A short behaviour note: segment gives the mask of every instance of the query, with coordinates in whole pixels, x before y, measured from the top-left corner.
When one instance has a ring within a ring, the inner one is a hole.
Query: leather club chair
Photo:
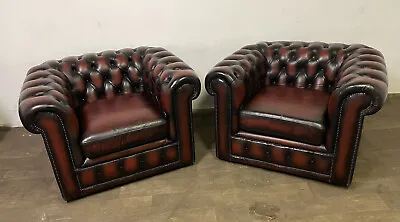
[[[245,46],[219,63],[207,74],[205,82],[208,93],[214,96],[216,115],[216,154],[220,159],[278,171],[310,178],[342,186],[349,186],[352,180],[361,133],[364,116],[376,113],[382,107],[387,96],[387,74],[383,55],[375,49],[362,45],[355,45],[297,42],[262,42],[257,44]]]
[[[194,150],[192,124],[192,100],[198,97],[200,90],[200,81],[191,68],[178,58],[163,48],[146,47],[88,54],[76,57],[68,57],[61,60],[48,61],[30,69],[23,84],[19,102],[19,114],[24,127],[32,133],[41,134],[63,198],[68,201],[139,179],[193,164],[194,160]]]

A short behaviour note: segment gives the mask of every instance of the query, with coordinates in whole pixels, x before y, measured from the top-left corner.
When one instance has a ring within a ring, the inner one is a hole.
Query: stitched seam
[[[235,159],[239,159],[244,160],[250,162],[257,162],[263,164],[272,165],[281,168],[285,168],[291,170],[295,171],[294,172],[298,171],[312,174],[313,175],[322,176],[329,179],[329,175],[328,174],[324,174],[316,172],[306,170],[283,165],[267,162],[262,161],[255,159],[244,157],[233,155],[231,156]]]
[[[63,129],[63,131],[66,141],[68,149],[68,150],[71,160],[73,168],[76,169],[76,168],[72,154],[70,144],[67,133],[66,134],[66,129],[62,120],[58,114],[56,114],[56,115],[60,122]],[[79,188],[81,191],[81,186],[78,175],[76,173],[75,176],[76,177]]]
[[[120,128],[115,130],[111,130],[107,132],[103,133],[100,133],[94,136],[90,137],[87,138],[82,141],[82,145],[90,145],[94,143],[98,143],[118,137],[123,136],[130,134],[139,132],[142,130],[152,129],[153,128],[163,126],[165,125],[165,120],[160,120],[150,123],[141,124],[134,127],[128,128],[130,127]]]
[[[334,155],[327,153],[322,153],[298,148],[286,146],[280,144],[270,143],[262,141],[256,140],[252,140],[245,138],[235,136],[231,136],[232,139],[240,140],[241,141],[253,143],[258,144],[268,145],[272,145],[278,148],[283,149],[288,149],[304,153],[308,153],[317,155],[325,157],[331,157]]]
[[[172,102],[173,109],[172,116],[173,114],[175,125],[175,134],[177,142],[177,147],[178,157],[179,157],[178,161],[182,161],[183,157],[182,159],[181,144],[180,127],[180,120],[178,117],[178,113],[179,115],[177,108],[175,94],[178,93],[179,95],[179,91],[180,89],[172,91],[174,92],[171,94],[174,95],[171,99],[172,99],[171,104]]]
[[[97,167],[106,165],[110,163],[115,163],[119,160],[125,160],[132,157],[142,154],[147,153],[154,151],[165,149],[175,146],[178,146],[178,143],[170,143],[172,144],[167,144],[162,146],[156,147],[152,149],[137,153],[127,156],[126,156],[116,159],[111,160],[93,165],[81,168],[79,168],[75,169],[76,172],[80,172],[85,170],[95,168]]]
[[[259,134],[254,134],[250,132],[244,131],[239,131],[239,132],[232,136],[233,137],[237,138],[241,138],[245,139],[254,140],[258,141],[272,144],[281,145],[281,143],[268,140],[264,140],[260,138],[256,138],[251,136],[253,135],[257,135]],[[328,153],[325,146],[323,145],[318,146],[312,145],[315,148],[301,148],[301,149],[314,152],[319,152]],[[298,146],[294,145],[290,147],[302,147],[304,146],[300,144]],[[271,136],[267,136],[265,137],[269,137]],[[275,137],[270,137],[273,138]],[[287,139],[282,139],[285,140]],[[297,142],[300,143],[302,142]]]
[[[242,114],[248,116],[247,118],[266,118],[280,121],[284,121],[291,122],[304,125],[310,127],[316,128],[319,129],[323,129],[323,126],[322,128],[321,124],[306,120],[303,120],[285,116],[272,114],[259,112],[257,111],[245,110],[241,110]]]
[[[192,121],[193,123],[192,110],[192,100],[194,99],[189,99],[189,125],[190,133],[189,133],[191,138],[192,154],[192,160],[193,158],[192,162],[195,162],[196,158],[195,154],[195,150],[194,135],[193,126]]]
[[[356,159],[356,153],[358,152],[361,135],[362,127],[363,123],[363,119],[366,112],[368,112],[369,108],[370,108],[373,106],[371,105],[362,111],[358,120],[358,125],[356,139],[353,151],[353,155],[350,167],[350,170],[347,183],[348,185],[350,182],[350,180],[354,172]],[[372,105],[372,102],[371,103]]]
[[[230,158],[232,157],[232,143],[231,139],[232,129],[232,91],[233,91],[231,87],[224,82],[227,86],[228,91],[229,89],[228,98],[228,116],[229,114],[228,123],[227,139],[228,141],[228,150]]]
[[[331,166],[330,175],[330,180],[332,179],[333,173],[333,169],[335,164],[337,147],[338,138],[340,131],[340,125],[342,120],[343,108],[346,101],[347,103],[347,101],[349,97],[347,97],[342,103],[340,107],[339,117],[338,120],[338,124],[337,126],[335,140],[333,150],[333,162]]]
[[[58,171],[57,166],[56,166],[52,152],[48,141],[47,135],[44,130],[43,130],[32,123],[32,126],[36,129],[42,134],[44,142],[45,142],[45,146],[48,153],[48,155],[53,167],[53,171],[55,175],[58,185],[64,187],[63,183],[61,183],[60,176],[59,178]],[[66,197],[64,192],[63,189],[60,189],[60,191],[63,197]]]
[[[218,152],[219,146],[219,142],[218,129],[219,125],[218,122],[219,118],[218,113],[219,108],[218,105],[218,94],[215,99],[214,97],[215,112],[216,126],[215,134],[216,142],[216,155],[219,156],[219,150]]]
[[[371,106],[369,106],[361,112],[360,116],[358,119],[358,123],[356,136],[356,140],[353,147],[353,152],[352,159],[350,165],[350,169],[347,181],[347,184],[349,184],[352,173],[350,173],[354,171],[356,158],[356,153],[357,153],[361,135],[362,119],[365,113]],[[341,130],[340,129],[340,125],[342,121],[342,116],[344,104],[351,98],[356,95],[360,95],[365,93],[354,93],[356,94],[352,94],[345,99],[342,103],[340,110],[340,111],[336,136],[335,141],[333,157],[333,163],[331,167],[331,178],[332,180],[333,173],[333,169],[335,164],[336,156],[337,145],[339,138],[338,136]]]

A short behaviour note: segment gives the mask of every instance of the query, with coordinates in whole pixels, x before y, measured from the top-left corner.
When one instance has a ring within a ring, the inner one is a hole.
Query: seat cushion
[[[82,135],[81,144],[84,154],[90,158],[94,158],[125,149],[162,139],[168,137],[168,127],[166,119],[161,115],[159,111],[148,102],[144,96],[138,93],[132,94],[120,95],[113,98],[97,100],[83,106],[81,115]]]
[[[260,92],[247,104],[240,110],[240,128],[244,131],[296,141],[314,145],[319,145],[323,144],[325,136],[325,118],[329,97],[329,93],[321,91],[280,86],[272,86],[266,88]]]

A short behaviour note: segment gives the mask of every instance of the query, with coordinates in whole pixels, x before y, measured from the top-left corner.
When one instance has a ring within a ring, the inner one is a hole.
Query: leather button
[[[271,151],[270,150],[266,150],[265,153],[265,155],[267,159],[271,158]]]
[[[287,152],[286,157],[287,160],[290,160],[291,159],[291,155],[290,152]]]
[[[246,143],[244,146],[244,150],[247,152],[249,149],[248,145]]]
[[[265,153],[268,157],[269,156],[271,155],[271,150],[266,150]]]
[[[166,77],[165,82],[168,83],[172,80],[172,76],[170,75]]]
[[[273,58],[276,59],[280,58],[279,57],[279,54],[278,50],[274,50],[273,54]]]
[[[314,157],[313,157],[307,162],[312,165],[313,163],[314,165],[316,161]]]
[[[35,96],[43,96],[45,93],[41,91],[41,92],[36,93]]]

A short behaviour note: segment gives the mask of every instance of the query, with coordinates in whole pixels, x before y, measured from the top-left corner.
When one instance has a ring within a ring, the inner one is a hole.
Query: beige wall
[[[156,0],[150,1],[140,0],[115,0],[111,1],[91,0],[42,0],[28,1],[16,0],[10,1],[0,0],[0,125],[20,126],[17,110],[17,103],[20,87],[28,68],[49,59],[55,59],[70,55],[78,55],[83,53],[143,45],[159,45],[168,49],[183,59],[195,69],[202,81],[206,72],[217,62],[243,45],[264,40],[293,40],[362,43],[378,48],[384,53],[388,67],[390,85],[389,92],[400,92],[400,57],[398,45],[400,38],[400,16],[398,12],[400,1],[396,0],[379,1],[375,0],[332,1],[314,0],[293,1],[251,0]],[[194,104],[194,109],[209,107],[213,104],[203,88],[202,94]]]

